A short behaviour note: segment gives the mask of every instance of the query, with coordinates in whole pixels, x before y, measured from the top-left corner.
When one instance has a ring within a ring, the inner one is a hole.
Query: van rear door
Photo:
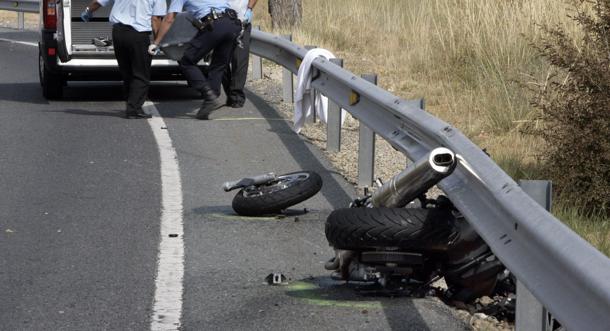
[[[109,14],[112,6],[98,8],[90,22],[83,22],[80,17],[81,12],[88,6],[91,0],[59,0],[57,4],[57,33],[58,55],[61,61],[65,63],[69,61],[73,58],[114,58],[113,46],[103,47],[96,46],[93,41],[95,38],[111,40],[112,36],[112,27],[109,23]]]
[[[66,62],[70,60],[70,54],[71,36],[70,29],[71,25],[70,22],[71,18],[70,11],[70,0],[59,0],[56,5],[57,27],[56,35],[57,45],[57,51],[59,59],[63,62]]]

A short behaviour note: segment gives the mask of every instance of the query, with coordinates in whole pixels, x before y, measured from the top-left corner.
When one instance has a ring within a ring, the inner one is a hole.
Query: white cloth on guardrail
[[[316,48],[308,51],[303,60],[299,68],[297,76],[297,85],[295,95],[294,130],[299,134],[307,119],[313,115],[313,107],[315,104],[315,109],[318,116],[324,123],[327,123],[328,105],[328,101],[327,97],[323,96],[319,93],[315,93],[311,86],[313,72],[312,64],[315,58],[321,56],[328,60],[335,57],[330,51],[320,48]],[[345,111],[341,110],[341,124],[345,118]]]

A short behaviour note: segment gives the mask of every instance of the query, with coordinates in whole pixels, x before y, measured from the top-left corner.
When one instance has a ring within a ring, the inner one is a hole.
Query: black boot
[[[208,87],[204,87],[202,90],[202,96],[204,100],[196,116],[197,119],[204,120],[209,120],[208,116],[215,110],[222,107],[224,105],[221,101],[219,97],[212,89]]]

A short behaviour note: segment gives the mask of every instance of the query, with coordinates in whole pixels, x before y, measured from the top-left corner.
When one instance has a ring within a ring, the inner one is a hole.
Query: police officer
[[[166,13],[167,5],[165,0],[93,0],[81,14],[81,19],[87,22],[93,17],[93,13],[102,6],[114,3],[108,20],[113,23],[112,34],[115,56],[119,66],[119,70],[122,76],[127,99],[125,118],[148,118],[152,117],[141,109],[147,97],[150,78],[150,70],[152,58],[149,52],[151,31],[157,32],[162,22],[162,18]]]
[[[177,13],[186,10],[198,20],[196,25],[200,30],[189,43],[182,58],[178,62],[190,86],[201,92],[203,99],[203,103],[197,114],[198,119],[206,120],[211,112],[225,105],[219,99],[222,76],[229,61],[235,45],[235,41],[241,30],[241,23],[238,19],[236,13],[225,0],[172,0],[167,14],[164,18],[158,34],[153,44],[158,45],[171,26]],[[197,64],[209,51],[213,51],[212,60],[208,70],[207,77],[202,73]]]
[[[229,0],[230,5],[238,14],[239,19],[242,21],[242,28],[241,45],[235,48],[230,63],[225,71],[222,83],[227,99],[227,106],[235,108],[239,108],[243,107],[245,100],[244,88],[246,81],[248,69],[249,59],[250,37],[252,28],[252,24],[253,9],[258,0]]]

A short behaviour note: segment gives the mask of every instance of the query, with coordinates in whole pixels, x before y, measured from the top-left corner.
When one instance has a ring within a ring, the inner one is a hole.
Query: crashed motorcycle
[[[243,178],[238,180],[224,183],[223,188],[225,192],[237,189],[240,189],[233,199],[232,204],[233,209],[240,215],[247,216],[256,216],[281,213],[285,209],[308,199],[316,194],[322,187],[322,180],[319,174],[312,171],[300,171],[276,176],[273,172],[256,176]]]
[[[335,210],[328,216],[325,226],[326,239],[335,250],[335,256],[325,264],[325,269],[333,271],[333,279],[372,284],[381,290],[393,294],[424,295],[431,284],[443,277],[448,287],[446,293],[451,299],[466,302],[481,296],[491,294],[499,281],[508,276],[506,269],[447,197],[441,195],[433,199],[426,198],[426,192],[441,180],[451,174],[457,165],[456,155],[448,148],[436,148],[384,184],[378,182],[379,188],[373,193],[354,200],[349,208]]]

